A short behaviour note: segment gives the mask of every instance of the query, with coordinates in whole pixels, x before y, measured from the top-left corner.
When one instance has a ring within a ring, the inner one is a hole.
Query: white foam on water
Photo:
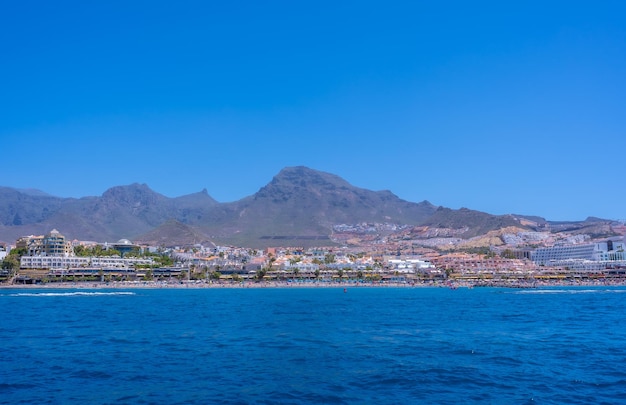
[[[8,294],[11,296],[26,296],[30,297],[37,296],[35,297],[45,296],[49,297],[54,296],[54,297],[65,296],[102,296],[137,295],[133,292],[94,292],[81,291],[77,292],[46,292],[20,293]]]
[[[625,293],[626,290],[620,289],[586,289],[582,290],[574,289],[547,289],[545,290],[540,289],[536,290],[526,290],[513,292],[516,294],[578,294],[609,293]]]

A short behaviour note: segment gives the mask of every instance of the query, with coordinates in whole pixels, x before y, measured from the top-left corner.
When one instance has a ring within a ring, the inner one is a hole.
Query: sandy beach
[[[615,279],[613,280],[603,280],[583,281],[579,280],[547,281],[538,281],[533,283],[521,282],[478,284],[459,282],[437,282],[415,283],[389,282],[329,282],[319,281],[313,282],[281,281],[245,282],[230,282],[178,281],[174,282],[150,281],[82,282],[61,282],[30,284],[0,284],[0,289],[198,289],[215,288],[220,289],[229,288],[233,289],[252,288],[338,288],[342,289],[361,288],[456,288],[491,287],[514,288],[565,287],[587,286],[591,287],[614,286],[626,286],[626,279]]]
[[[354,283],[346,282],[342,283],[334,282],[215,282],[211,283],[201,282],[166,282],[122,281],[118,282],[99,283],[97,282],[64,282],[29,284],[0,284],[0,289],[161,289],[165,288],[182,289],[229,288],[237,289],[246,288],[352,288],[375,287],[379,288],[392,287],[447,287],[443,284],[420,284],[398,283]]]

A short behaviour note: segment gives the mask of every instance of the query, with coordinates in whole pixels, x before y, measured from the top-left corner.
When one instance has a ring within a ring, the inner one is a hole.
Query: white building
[[[69,257],[61,256],[21,256],[20,268],[25,269],[66,269],[89,268],[118,269],[125,269],[132,268],[136,265],[154,265],[153,259],[109,257],[79,257],[73,256]]]
[[[621,261],[626,260],[626,244],[622,241],[607,240],[606,242],[587,244],[563,245],[537,249],[531,253],[531,260],[538,265],[551,266],[562,266],[566,263],[571,263],[572,261],[583,262],[598,262]]]
[[[428,261],[423,260],[415,258],[410,259],[391,259],[387,260],[388,265],[390,269],[394,269],[401,273],[413,273],[426,271],[435,269],[435,266]]]

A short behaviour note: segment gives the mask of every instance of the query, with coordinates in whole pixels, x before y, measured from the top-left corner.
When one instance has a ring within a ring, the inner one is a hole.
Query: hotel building
[[[569,245],[563,245],[536,249],[531,254],[531,260],[536,264],[540,266],[560,266],[580,270],[600,270],[611,266],[626,266],[626,245],[624,241],[608,240],[603,242],[587,244]]]

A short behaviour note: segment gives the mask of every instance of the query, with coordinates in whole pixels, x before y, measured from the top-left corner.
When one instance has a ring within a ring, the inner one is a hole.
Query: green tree
[[[20,267],[21,257],[27,254],[28,251],[27,248],[17,248],[11,250],[8,255],[4,258],[1,264],[2,269],[9,270],[10,274],[14,274]]]
[[[85,255],[85,250],[86,250],[85,246],[82,245],[78,245],[74,247],[74,255],[80,257],[84,257]]]
[[[148,281],[153,279],[153,273],[152,269],[148,269],[145,273],[145,274],[143,278],[144,280],[148,280]]]
[[[210,279],[219,279],[219,275],[221,275],[220,271],[222,266],[216,265],[210,273],[209,275]],[[216,278],[215,275],[217,272],[218,276]]]
[[[11,256],[16,256],[19,258],[20,258],[28,253],[28,249],[24,247],[20,248],[16,248],[11,250],[8,255]]]
[[[9,270],[12,272],[20,268],[20,260],[18,256],[16,255],[8,255],[3,259],[2,264],[2,269]]]
[[[515,255],[513,251],[510,249],[506,249],[501,253],[501,257],[508,259],[515,259]]]
[[[259,281],[263,280],[265,276],[267,273],[267,269],[265,268],[260,268],[256,273],[256,277]]]
[[[153,257],[153,261],[160,267],[166,267],[171,266],[174,264],[174,260],[169,255],[165,254],[160,254]]]
[[[143,256],[142,252],[141,251],[138,247],[134,247],[132,250],[124,254],[124,257],[133,257],[138,258]]]
[[[106,256],[119,256],[121,257],[122,255],[120,251],[115,249],[108,249],[104,251]]]

